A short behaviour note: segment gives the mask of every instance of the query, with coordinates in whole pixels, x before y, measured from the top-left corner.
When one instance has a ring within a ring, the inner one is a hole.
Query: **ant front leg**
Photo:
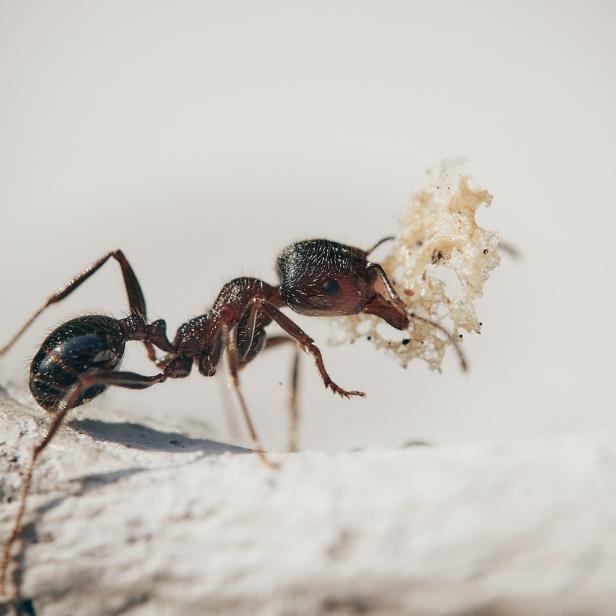
[[[326,388],[330,388],[333,392],[343,397],[359,396],[364,397],[365,393],[357,390],[347,391],[336,384],[326,371],[320,349],[314,344],[314,340],[307,335],[299,326],[285,315],[275,306],[262,298],[255,298],[253,301],[254,305],[259,307],[265,314],[279,325],[289,336],[293,338],[303,351],[312,356],[316,364],[324,384]]]
[[[26,503],[30,490],[34,469],[38,458],[50,443],[60,427],[69,411],[77,405],[85,392],[89,389],[98,385],[111,385],[134,389],[144,389],[166,380],[167,376],[162,373],[152,376],[146,376],[131,372],[119,372],[111,370],[102,370],[94,369],[80,376],[78,381],[71,389],[60,404],[45,435],[33,450],[30,462],[23,476],[17,512],[12,531],[4,546],[3,552],[0,560],[0,596],[5,595],[8,570],[11,558],[12,547],[19,538],[22,530],[22,523],[26,508]]]
[[[108,253],[93,263],[73,278],[60,289],[49,297],[45,303],[36,310],[33,314],[8,342],[5,346],[0,348],[0,356],[5,354],[25,332],[38,316],[44,312],[46,308],[64,299],[95,273],[111,258],[117,261],[121,269],[131,314],[137,314],[147,321],[145,299],[135,272],[124,254],[120,249]],[[155,352],[151,342],[144,342],[150,360],[156,361]]]

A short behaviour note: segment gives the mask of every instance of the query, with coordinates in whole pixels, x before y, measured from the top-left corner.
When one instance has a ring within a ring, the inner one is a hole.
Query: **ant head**
[[[397,296],[385,273],[379,265],[368,261],[369,252],[332,241],[319,239],[298,242],[285,249],[278,258],[277,267],[281,279],[280,293],[284,302],[295,311],[302,314],[317,316],[335,316],[357,314],[363,312],[378,316],[397,329],[405,329],[409,323],[405,305]],[[379,279],[387,294],[387,299],[374,288]]]
[[[356,314],[362,311],[377,295],[374,286],[377,275],[370,267],[366,252],[360,249],[327,240],[308,240],[296,243],[285,249],[280,255],[277,262],[278,270],[281,279],[280,292],[285,303],[296,312],[307,315],[326,316],[334,316]]]
[[[279,256],[277,266],[281,281],[280,290],[284,302],[296,312],[308,315],[333,316],[354,314],[361,312],[363,308],[374,296],[373,283],[374,277],[367,269],[366,253],[359,249],[328,240],[309,240],[296,243],[286,248]]]

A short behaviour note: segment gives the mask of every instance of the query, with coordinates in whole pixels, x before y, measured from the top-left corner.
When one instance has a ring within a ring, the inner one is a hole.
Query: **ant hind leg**
[[[88,266],[74,277],[60,289],[51,295],[42,306],[38,308],[16,333],[0,350],[0,357],[8,352],[17,341],[37,318],[51,305],[59,302],[68,296],[84,282],[95,273],[111,258],[117,261],[121,269],[131,314],[136,314],[147,320],[145,299],[135,272],[124,254],[120,249],[108,253]],[[144,342],[150,360],[155,361],[155,352],[150,342]]]
[[[236,342],[227,325],[223,325],[223,343],[225,351],[230,381],[232,386],[235,390],[240,406],[255,452],[263,464],[272,469],[278,468],[278,465],[274,463],[268,458],[255,430],[250,414],[239,384],[239,374],[240,362]]]
[[[25,513],[27,498],[29,494],[34,470],[38,458],[49,444],[59,429],[68,413],[80,399],[84,391],[97,385],[112,385],[134,389],[143,389],[164,381],[167,377],[162,373],[152,376],[145,376],[136,373],[94,369],[82,375],[66,396],[58,408],[45,435],[33,450],[30,462],[23,476],[17,511],[12,530],[4,546],[0,561],[0,596],[6,595],[6,586],[13,545],[21,536],[23,518]]]

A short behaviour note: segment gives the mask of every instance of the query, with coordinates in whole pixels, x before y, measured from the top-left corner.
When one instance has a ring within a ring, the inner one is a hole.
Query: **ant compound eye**
[[[323,282],[323,291],[327,296],[332,297],[337,297],[340,293],[340,284],[335,280],[329,280]]]

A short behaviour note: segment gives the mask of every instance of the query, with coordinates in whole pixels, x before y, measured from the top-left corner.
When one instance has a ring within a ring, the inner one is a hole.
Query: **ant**
[[[133,389],[145,389],[168,379],[187,377],[194,365],[203,376],[213,376],[225,352],[231,384],[235,391],[256,454],[267,467],[275,468],[261,445],[240,388],[238,373],[263,350],[286,343],[293,343],[313,358],[324,385],[342,397],[364,396],[364,392],[342,389],[328,374],[320,351],[312,339],[291,319],[280,311],[286,306],[297,313],[312,316],[337,316],[363,313],[375,315],[399,331],[408,328],[412,319],[426,321],[446,334],[459,354],[464,369],[465,360],[453,337],[438,324],[409,312],[382,267],[367,258],[375,249],[394,237],[386,237],[366,250],[323,239],[300,241],[285,248],[276,260],[280,286],[272,286],[259,279],[247,277],[236,278],[224,285],[209,312],[191,319],[180,326],[172,342],[167,338],[165,320],[148,321],[144,296],[134,270],[121,250],[111,251],[93,263],[47,299],[0,351],[4,355],[45,309],[67,297],[112,258],[121,268],[131,316],[119,319],[101,315],[89,315],[72,319],[56,328],[44,341],[30,364],[29,388],[37,403],[53,417],[47,431],[35,448],[23,477],[19,504],[12,531],[5,545],[0,562],[0,596],[5,587],[12,546],[21,535],[22,521],[36,461],[52,440],[70,410],[95,398],[111,386]],[[144,343],[148,357],[160,371],[152,376],[117,370],[128,341]],[[299,352],[296,348],[290,402],[294,406]],[[268,337],[265,328],[274,321],[286,334]],[[156,348],[166,354],[157,358]],[[297,418],[296,408],[292,420]]]

